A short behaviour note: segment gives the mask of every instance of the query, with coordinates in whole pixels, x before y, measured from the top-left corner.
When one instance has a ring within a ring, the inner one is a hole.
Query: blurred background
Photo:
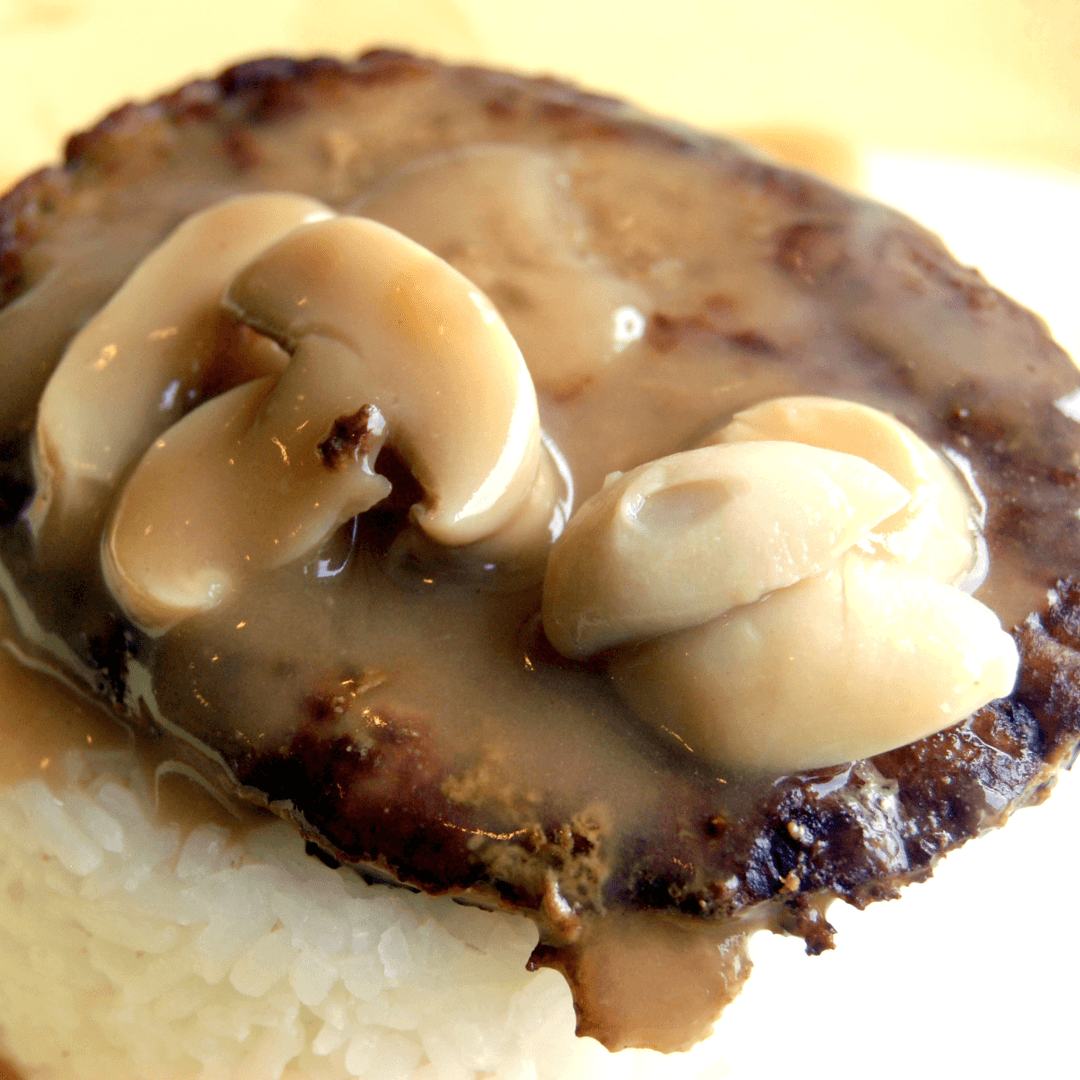
[[[1078,0],[485,0],[0,0],[0,188],[58,156],[65,134],[87,126],[118,102],[153,94],[238,59],[272,52],[349,54],[375,44],[399,44],[440,56],[560,75],[709,129],[730,131],[900,207],[941,233],[958,257],[1044,316],[1059,341],[1080,357],[1080,20]],[[1076,1075],[1075,1055],[1060,1037],[1074,1022],[1080,945],[1055,908],[1080,886],[1080,868],[1071,856],[1080,815],[1080,784],[1068,776],[1048,805],[945,861],[932,883],[912,888],[903,903],[829,913],[841,930],[838,951],[809,961],[796,941],[758,936],[754,950],[760,971],[720,1023],[713,1072],[741,1080],[797,1069],[800,1076],[957,1077],[988,1073]]]
[[[351,53],[374,44],[398,44],[436,55],[560,75],[709,129],[729,131],[898,205],[943,234],[961,260],[979,266],[993,282],[1042,313],[1065,348],[1080,354],[1080,269],[1053,268],[1033,243],[1048,244],[1063,258],[1080,246],[1080,2],[1074,0],[644,0],[211,0],[0,0],[0,190],[33,168],[56,159],[66,133],[86,127],[119,101],[145,97],[236,60],[268,53]]]
[[[914,151],[986,156],[1080,170],[1080,10],[1075,0],[674,0],[523,0],[184,0],[0,0],[0,112],[5,124],[0,150],[0,179],[52,158],[62,133],[85,125],[120,98],[145,95],[241,56],[284,50],[292,52],[351,51],[365,44],[397,42],[454,59],[464,58],[565,75],[708,128],[790,124],[822,129],[854,143]]]

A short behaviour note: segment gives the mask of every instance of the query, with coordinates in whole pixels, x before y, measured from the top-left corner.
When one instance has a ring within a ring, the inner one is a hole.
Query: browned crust
[[[26,286],[22,257],[34,242],[39,221],[53,211],[57,196],[69,192],[82,174],[97,168],[107,169],[127,138],[152,125],[214,124],[225,127],[225,151],[235,156],[240,167],[253,162],[244,134],[247,128],[286,117],[308,106],[302,89],[313,85],[331,91],[335,84],[377,85],[425,78],[443,67],[436,62],[390,48],[365,51],[353,62],[326,57],[303,59],[271,57],[249,61],[226,69],[215,78],[195,80],[146,103],[127,102],[109,113],[92,128],[70,136],[65,145],[63,165],[45,168],[29,176],[0,199],[0,305],[11,300]],[[674,146],[697,146],[693,140],[629,115],[624,102],[581,90],[564,81],[548,78],[530,80],[477,68],[461,68],[463,75],[484,79],[492,85],[486,108],[492,116],[512,117],[526,104],[560,126],[566,138],[623,138],[631,127],[636,134]]]
[[[53,211],[57,196],[69,192],[80,174],[96,167],[107,167],[117,141],[153,124],[162,122],[179,127],[189,123],[223,123],[229,103],[238,103],[245,123],[256,123],[289,113],[301,105],[295,88],[314,81],[390,82],[408,78],[419,78],[433,70],[435,64],[404,53],[381,49],[367,52],[352,64],[329,58],[299,60],[288,58],[264,58],[230,67],[215,78],[195,80],[146,103],[128,102],[113,110],[90,129],[70,136],[65,145],[63,164],[34,172],[0,199],[0,305],[13,299],[24,288],[23,257],[35,241],[39,220]]]

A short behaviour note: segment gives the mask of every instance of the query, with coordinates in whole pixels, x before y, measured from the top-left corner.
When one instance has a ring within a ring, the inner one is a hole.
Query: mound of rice
[[[530,921],[365,883],[345,867],[334,871],[305,853],[302,840],[285,823],[273,822],[237,836],[219,825],[200,825],[184,836],[178,826],[156,823],[151,794],[133,757],[123,752],[79,752],[66,760],[67,787],[55,793],[39,777],[0,792],[0,1027],[6,1052],[34,1075],[83,1080],[180,1080],[336,1080],[350,1076],[381,1080],[550,1080],[716,1076],[715,1052],[707,1042],[690,1054],[667,1057],[643,1050],[611,1055],[593,1040],[576,1038],[570,993],[559,974],[524,970],[537,933]]]

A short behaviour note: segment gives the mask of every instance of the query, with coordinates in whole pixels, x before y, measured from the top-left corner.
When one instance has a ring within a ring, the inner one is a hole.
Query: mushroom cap
[[[941,582],[959,583],[976,568],[980,557],[973,495],[958,472],[911,429],[887,413],[856,402],[821,396],[797,396],[771,399],[737,413],[729,423],[705,440],[709,444],[781,439],[857,455],[885,470],[911,494],[911,500],[875,530],[875,544],[885,556],[919,569]],[[973,589],[979,581],[965,582]]]
[[[563,655],[581,657],[633,640],[640,640],[698,624],[825,569],[908,501],[908,492],[879,467],[852,455],[783,441],[710,446],[670,456],[615,477],[578,509],[552,550],[544,583],[543,616],[546,635]]]

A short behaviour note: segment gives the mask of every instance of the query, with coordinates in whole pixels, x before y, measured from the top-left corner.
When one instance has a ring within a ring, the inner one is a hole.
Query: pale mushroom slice
[[[520,353],[502,321],[481,293],[446,263],[386,226],[362,219],[336,218],[301,227],[255,258],[227,289],[226,302],[239,318],[280,341],[293,357],[283,374],[233,389],[192,411],[154,442],[124,488],[102,545],[105,580],[133,620],[151,632],[162,632],[181,620],[223,602],[250,574],[295,560],[320,547],[334,529],[386,496],[390,484],[372,466],[384,442],[392,441],[426,492],[425,502],[413,509],[421,529],[443,545],[550,543],[550,520],[560,512],[560,491],[542,457],[536,397]]]
[[[586,222],[571,193],[569,176],[552,154],[521,146],[478,145],[433,155],[395,172],[350,206],[350,210],[392,226],[450,262],[490,296],[520,346],[537,387],[556,396],[568,396],[585,385],[643,336],[653,304],[647,289],[613,272],[588,246]]]
[[[28,517],[40,540],[47,518],[57,530],[56,545],[84,530],[83,520],[109,495],[113,484],[159,435],[208,394],[282,370],[288,358],[271,343],[234,324],[221,309],[220,298],[229,281],[256,253],[300,224],[330,216],[331,210],[312,198],[289,193],[264,193],[229,199],[187,219],[139,265],[111,299],[73,339],[45,388],[39,407],[34,445],[38,492]]]
[[[876,560],[851,552],[835,568],[735,610],[712,622],[651,641],[614,659],[608,670],[621,695],[639,715],[706,759],[735,769],[792,772],[865,758],[917,740],[965,718],[989,702],[1011,694],[1019,663],[1016,645],[992,611],[962,591],[890,561]]]
[[[356,388],[356,358],[352,352],[330,339],[307,339],[282,377],[261,379],[238,386],[196,408],[154,442],[125,486],[101,546],[105,581],[133,621],[152,633],[161,633],[184,618],[212,608],[230,596],[248,575],[295,560],[318,547],[340,525],[388,495],[390,483],[372,469],[386,436],[385,421]]]
[[[709,437],[705,444],[745,442],[755,440],[787,440],[857,455],[885,470],[911,493],[911,501],[876,529],[869,548],[926,573],[937,580],[955,584],[968,576],[978,562],[979,551],[975,501],[970,490],[955,468],[908,427],[882,411],[852,401],[818,396],[774,398],[736,414],[732,421]],[[980,581],[972,580],[965,583],[973,589]]]
[[[299,228],[263,253],[239,274],[227,291],[226,303],[238,318],[295,353],[310,336],[337,340],[357,358],[350,388],[359,400],[376,406],[388,424],[388,441],[404,458],[426,495],[413,511],[420,528],[441,544],[462,545],[490,537],[513,518],[532,492],[542,452],[535,390],[517,344],[497,312],[479,289],[440,258],[385,225],[361,218],[341,217]]]
[[[548,638],[564,656],[579,658],[624,643],[699,624],[832,566],[839,556],[907,502],[909,493],[882,469],[856,456],[788,442],[758,442],[703,448],[666,457],[610,479],[606,486],[578,509],[552,550],[544,582],[543,621]]]

